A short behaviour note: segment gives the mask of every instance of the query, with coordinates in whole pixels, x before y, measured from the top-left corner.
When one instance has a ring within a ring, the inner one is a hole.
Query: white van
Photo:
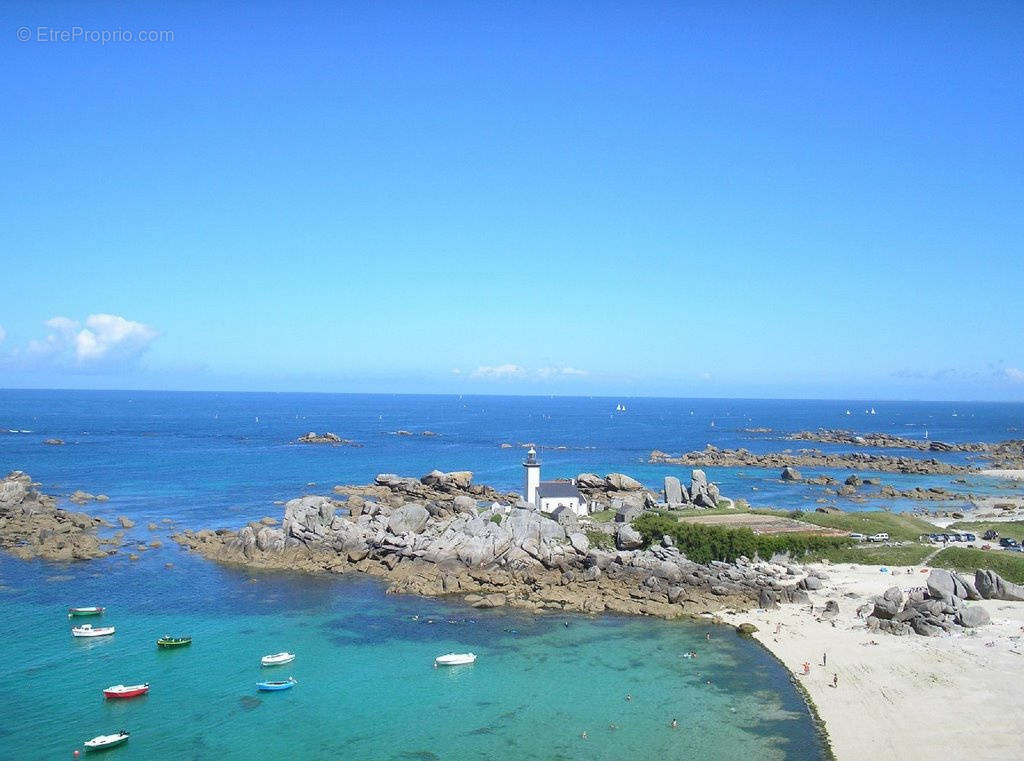
[[[890,539],[889,533],[881,532],[870,536],[867,541],[874,542],[888,542]]]

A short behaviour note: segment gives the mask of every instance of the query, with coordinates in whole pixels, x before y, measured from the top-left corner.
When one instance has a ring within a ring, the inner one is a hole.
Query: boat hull
[[[102,614],[105,610],[105,608],[97,606],[91,607],[73,607],[68,609],[68,617],[78,617],[97,616]]]
[[[157,641],[157,647],[166,649],[185,647],[191,645],[191,638],[178,638],[174,639],[161,639]]]
[[[146,694],[150,688],[148,684],[137,685],[126,688],[120,689],[114,688],[110,688],[103,690],[104,697],[108,699],[124,699],[136,697]]]
[[[293,662],[296,656],[293,654],[276,654],[278,655],[265,656],[261,658],[261,665],[265,667],[282,665]]]
[[[73,637],[83,638],[109,636],[115,633],[115,627],[91,628],[79,628],[77,627],[72,629],[72,633]]]
[[[128,740],[130,735],[126,733],[122,735],[100,736],[88,741],[84,743],[87,752],[93,751],[103,750],[121,745]]]
[[[466,665],[474,663],[476,659],[475,655],[470,652],[465,654],[451,654],[440,656],[435,659],[435,666],[447,666]]]
[[[291,679],[281,682],[263,682],[257,683],[257,689],[260,691],[278,691],[290,689],[296,684],[296,680]]]

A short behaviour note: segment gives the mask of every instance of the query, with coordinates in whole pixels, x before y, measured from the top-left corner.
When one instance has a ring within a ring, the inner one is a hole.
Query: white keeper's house
[[[567,508],[579,516],[587,516],[590,511],[590,505],[578,488],[574,479],[563,479],[547,481],[541,481],[540,474],[541,463],[537,458],[535,449],[531,446],[523,463],[524,471],[524,500],[541,512],[550,514],[561,508]]]

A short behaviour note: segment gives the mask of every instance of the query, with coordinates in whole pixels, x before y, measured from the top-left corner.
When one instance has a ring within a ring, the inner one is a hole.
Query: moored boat
[[[68,607],[68,617],[80,617],[101,615],[105,610],[105,608],[100,606],[86,606],[82,607]]]
[[[110,699],[123,699],[135,697],[148,693],[150,687],[149,683],[145,683],[134,685],[124,685],[122,684],[114,685],[103,690],[104,697]]]
[[[111,626],[107,627],[94,627],[90,624],[84,624],[80,626],[73,627],[71,631],[74,637],[95,637],[113,635],[115,632],[115,627]]]
[[[257,689],[261,691],[276,691],[288,689],[294,686],[297,682],[293,677],[289,677],[287,680],[279,681],[267,681],[257,683]]]
[[[84,745],[88,751],[99,750],[116,746],[125,742],[131,734],[125,730],[119,730],[117,733],[108,735],[101,735],[93,738],[85,742]]]
[[[281,652],[276,654],[263,656],[261,659],[261,666],[270,666],[281,665],[292,662],[296,657],[294,653],[285,652]]]
[[[434,661],[435,667],[440,666],[447,666],[471,664],[475,662],[476,658],[475,654],[471,653],[450,653],[445,655],[439,656]]]
[[[169,635],[166,635],[157,640],[158,647],[163,648],[174,648],[187,646],[191,644],[192,640],[191,636],[173,637]]]

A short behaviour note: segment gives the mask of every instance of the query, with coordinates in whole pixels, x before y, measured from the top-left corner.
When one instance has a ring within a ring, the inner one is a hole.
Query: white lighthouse
[[[523,463],[525,474],[525,480],[523,497],[526,502],[532,505],[537,505],[537,491],[540,484],[540,468],[541,464],[536,457],[536,450],[531,446],[527,453],[527,458]]]

